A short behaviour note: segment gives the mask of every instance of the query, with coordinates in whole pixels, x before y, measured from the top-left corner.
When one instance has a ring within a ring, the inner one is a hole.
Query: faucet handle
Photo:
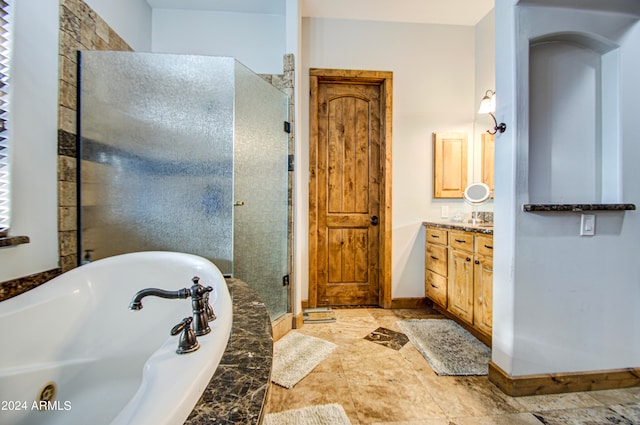
[[[191,326],[193,319],[192,317],[185,317],[181,322],[174,326],[171,330],[171,335],[176,335],[181,332],[182,332],[179,339],[178,348],[176,351],[177,354],[184,354],[189,353],[195,351],[199,348],[199,344],[193,331]]]
[[[210,286],[206,288],[207,290],[204,295],[204,302],[206,310],[207,318],[208,322],[214,321],[217,318],[211,305],[209,302],[209,293],[214,289]],[[211,290],[208,289],[211,288]]]

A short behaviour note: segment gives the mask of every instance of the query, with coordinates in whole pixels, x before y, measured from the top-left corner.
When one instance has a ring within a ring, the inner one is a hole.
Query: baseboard
[[[303,313],[301,313],[293,318],[293,327],[294,329],[298,329],[302,328],[304,324]]]
[[[640,368],[634,368],[581,372],[544,374],[517,376],[510,376],[490,360],[488,379],[506,394],[514,397],[536,395],[578,392],[636,387],[640,386]]]
[[[431,308],[433,304],[432,301],[427,298],[423,297],[418,297],[416,298],[398,298],[392,299],[391,304],[391,309],[418,309]]]
[[[272,331],[273,341],[275,342],[281,338],[289,332],[292,328],[294,323],[294,318],[292,313],[287,313],[272,322]]]

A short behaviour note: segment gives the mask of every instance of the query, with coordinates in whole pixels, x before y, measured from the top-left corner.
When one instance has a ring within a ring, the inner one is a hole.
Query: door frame
[[[378,84],[380,88],[381,109],[380,114],[381,152],[379,165],[381,170],[380,217],[378,276],[380,285],[378,305],[384,308],[391,308],[391,273],[392,223],[392,104],[393,73],[386,71],[369,71],[311,68],[309,72],[310,93],[309,116],[309,268],[308,306],[312,308],[317,307],[317,265],[318,208],[317,201],[318,188],[317,173],[318,133],[318,84],[324,82],[358,84]]]

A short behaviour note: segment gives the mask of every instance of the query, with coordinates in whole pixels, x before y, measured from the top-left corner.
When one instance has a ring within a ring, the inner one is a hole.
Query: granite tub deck
[[[428,226],[445,229],[460,230],[469,232],[473,232],[493,235],[493,223],[478,224],[474,225],[472,223],[462,222],[457,222],[441,220],[433,220],[431,221],[424,221],[423,224],[424,226]]]
[[[273,355],[273,344],[271,322],[265,305],[257,295],[245,282],[235,279],[227,279],[233,305],[233,321],[230,339],[219,365],[202,396],[185,422],[185,425],[226,424],[260,424],[270,378]]]

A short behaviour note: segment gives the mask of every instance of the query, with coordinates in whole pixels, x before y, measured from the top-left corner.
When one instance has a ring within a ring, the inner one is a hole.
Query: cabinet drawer
[[[477,254],[489,257],[493,257],[493,237],[491,236],[481,235],[483,236],[476,236],[475,240],[476,246],[475,251]]]
[[[449,244],[453,249],[471,252],[473,251],[473,235],[469,233],[453,232],[449,232]]]
[[[447,240],[448,232],[447,230],[432,228],[427,228],[426,233],[426,239],[428,243],[434,243],[443,245],[447,245]]]
[[[425,292],[426,296],[436,303],[440,305],[445,308],[447,307],[447,278],[427,270],[425,273]]]
[[[445,246],[441,246],[430,243],[427,243],[425,253],[425,263],[427,269],[432,271],[443,276],[447,275],[448,266],[447,255],[447,249]]]

